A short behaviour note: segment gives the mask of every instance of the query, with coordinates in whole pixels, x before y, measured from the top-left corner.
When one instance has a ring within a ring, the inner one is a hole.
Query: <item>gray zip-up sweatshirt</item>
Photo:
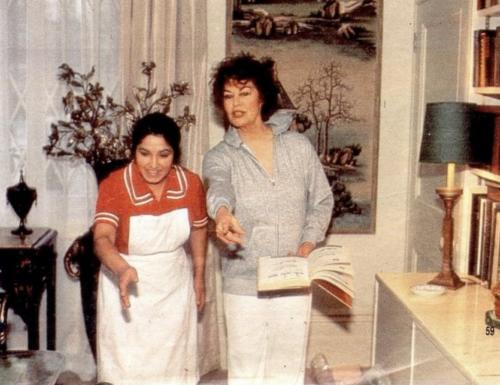
[[[245,231],[243,246],[234,250],[224,249],[222,261],[223,289],[226,293],[244,295],[256,295],[257,258],[261,256],[275,256],[295,254],[299,245],[306,241],[317,243],[323,240],[331,217],[333,206],[333,198],[331,190],[314,148],[306,137],[299,133],[288,131],[294,115],[292,110],[279,110],[265,123],[273,129],[273,175],[268,174],[247,146],[241,141],[237,129],[230,127],[221,142],[214,147],[205,155],[203,163],[203,176],[208,184],[207,197],[208,215],[213,218],[220,207],[225,206],[231,210]]]

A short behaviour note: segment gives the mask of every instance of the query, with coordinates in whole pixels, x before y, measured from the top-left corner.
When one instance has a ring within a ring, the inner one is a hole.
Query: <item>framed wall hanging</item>
[[[258,58],[271,57],[276,63],[277,78],[281,86],[283,107],[296,109],[297,116],[294,128],[307,136],[315,147],[329,179],[335,199],[335,209],[328,233],[375,233],[380,78],[381,16],[381,0],[286,0],[227,0],[230,19],[227,44],[229,53],[249,52]]]

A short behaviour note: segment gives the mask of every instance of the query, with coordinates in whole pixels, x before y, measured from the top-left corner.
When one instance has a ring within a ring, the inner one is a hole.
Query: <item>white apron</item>
[[[194,385],[198,382],[196,328],[197,316],[193,286],[192,266],[185,253],[183,245],[188,238],[190,229],[186,208],[158,216],[144,215],[130,218],[129,255],[122,255],[138,272],[139,282],[129,290],[131,307],[123,311],[120,302],[117,281],[106,268],[102,267],[100,272],[97,305],[97,355],[98,381],[105,381],[117,385]]]

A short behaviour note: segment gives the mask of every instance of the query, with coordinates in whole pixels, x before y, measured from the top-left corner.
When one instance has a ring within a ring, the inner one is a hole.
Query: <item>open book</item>
[[[286,290],[300,290],[309,288],[312,282],[347,306],[352,309],[353,289],[353,271],[350,259],[341,245],[328,245],[313,250],[307,258],[295,256],[265,257],[260,257],[258,261],[258,279],[257,288],[259,293],[264,294],[270,292]]]

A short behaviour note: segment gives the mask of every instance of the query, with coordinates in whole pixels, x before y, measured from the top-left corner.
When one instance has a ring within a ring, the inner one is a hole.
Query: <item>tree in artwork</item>
[[[346,76],[339,63],[333,61],[322,67],[317,76],[310,76],[300,85],[295,93],[295,99],[304,130],[314,127],[315,131],[315,138],[314,143],[320,160],[330,181],[336,204],[334,216],[339,216],[346,212],[360,214],[361,210],[352,199],[351,195],[341,177],[343,172],[355,170],[357,165],[357,156],[361,153],[362,147],[358,144],[351,144],[341,148],[330,145],[332,132],[338,124],[353,122],[361,120],[353,113],[354,105],[349,98],[349,93],[351,89],[346,80]]]
[[[322,68],[318,77],[309,77],[298,89],[295,93],[300,112],[307,115],[312,121],[316,130],[316,136],[315,145],[322,163],[326,164],[330,163],[329,150],[330,131],[340,122],[350,122],[358,120],[353,113],[353,105],[348,98],[348,93],[350,89],[345,80],[345,74],[342,72],[340,64],[333,61],[326,66]]]

